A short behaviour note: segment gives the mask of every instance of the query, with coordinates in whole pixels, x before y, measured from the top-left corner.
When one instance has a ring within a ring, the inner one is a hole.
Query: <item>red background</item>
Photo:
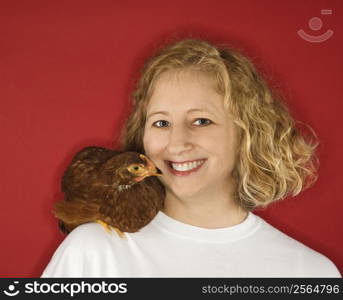
[[[1,230],[0,277],[38,277],[63,239],[51,211],[53,202],[61,200],[60,181],[63,171],[77,150],[88,145],[115,147],[120,127],[128,112],[129,95],[139,68],[157,46],[173,37],[193,36],[216,42],[226,42],[240,49],[252,59],[271,85],[282,90],[295,118],[310,125],[317,133],[321,142],[319,153],[321,163],[319,179],[314,187],[293,198],[289,198],[257,213],[277,228],[330,258],[343,274],[342,177],[342,81],[343,69],[342,16],[343,2],[339,0],[325,1],[222,0],[160,1],[119,1],[113,0],[75,1],[1,0],[0,5],[0,115],[1,146],[0,165],[1,208],[0,213]],[[311,43],[303,40],[296,34],[300,28],[313,35],[319,35],[330,29],[335,32],[330,39],[321,43]],[[312,31],[307,22],[313,17],[320,17],[323,22],[322,30]],[[321,9],[333,9],[332,15],[321,15]]]

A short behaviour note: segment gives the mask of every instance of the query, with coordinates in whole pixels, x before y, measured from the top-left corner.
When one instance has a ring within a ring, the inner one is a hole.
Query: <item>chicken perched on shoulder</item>
[[[83,149],[76,154],[67,168],[62,179],[61,189],[64,194],[64,200],[55,203],[53,213],[59,220],[60,229],[64,233],[68,233],[78,226],[88,222],[98,222],[108,231],[115,229],[120,237],[125,237],[124,232],[136,232],[149,223],[163,206],[165,194],[164,186],[156,176],[162,176],[161,172],[147,156],[134,152],[115,151],[101,147],[90,146]]]

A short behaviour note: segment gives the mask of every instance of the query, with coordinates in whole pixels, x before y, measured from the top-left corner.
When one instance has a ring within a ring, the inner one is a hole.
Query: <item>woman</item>
[[[165,206],[150,223],[138,232],[127,234],[127,240],[120,239],[116,234],[108,235],[98,223],[90,223],[79,226],[61,244],[41,277],[341,277],[335,265],[326,257],[284,234],[253,213],[254,208],[263,207],[290,194],[295,195],[312,184],[316,178],[315,149],[316,145],[306,140],[300,133],[284,105],[273,97],[266,84],[246,57],[231,49],[216,47],[205,41],[186,39],[165,47],[146,63],[134,94],[134,108],[123,132],[123,145],[125,149],[146,153],[163,173],[160,179],[166,190]]]

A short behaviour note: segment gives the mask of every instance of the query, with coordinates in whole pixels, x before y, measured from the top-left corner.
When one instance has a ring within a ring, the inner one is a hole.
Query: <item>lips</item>
[[[202,161],[207,159],[199,159],[195,160],[181,161],[165,161],[171,164],[172,163],[179,164],[183,164],[188,163]]]
[[[165,161],[165,164],[168,166],[168,170],[174,175],[179,176],[186,176],[197,171],[203,166],[207,159],[200,159],[196,160],[192,160],[180,162],[169,161]],[[186,169],[188,168],[190,163],[191,164],[195,165],[195,167],[191,169],[187,170],[182,170],[183,168]],[[177,164],[178,166],[177,165],[178,170],[175,170],[172,165],[173,164]],[[189,164],[187,165],[184,164]]]

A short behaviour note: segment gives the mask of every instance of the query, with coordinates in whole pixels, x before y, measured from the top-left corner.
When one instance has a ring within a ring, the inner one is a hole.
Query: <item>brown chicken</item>
[[[136,232],[151,221],[163,206],[165,191],[163,186],[156,176],[162,176],[161,170],[157,169],[149,158],[142,154],[134,152],[126,152],[116,151],[100,147],[90,147],[83,149],[77,153],[63,175],[61,187],[64,194],[64,201],[55,203],[53,213],[59,220],[60,229],[64,233],[68,233],[79,225],[89,222],[97,222],[104,226],[107,231],[115,229],[120,237],[124,237],[124,232]]]

